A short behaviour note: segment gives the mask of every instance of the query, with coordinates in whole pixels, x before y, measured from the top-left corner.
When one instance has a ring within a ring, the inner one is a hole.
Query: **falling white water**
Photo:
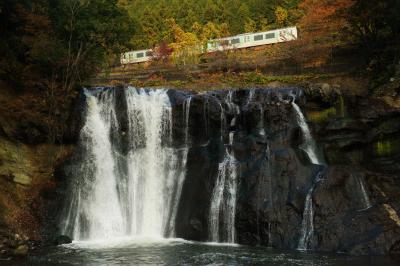
[[[209,237],[212,242],[218,242],[235,243],[235,234],[236,200],[237,186],[238,166],[233,151],[229,152],[229,148],[232,146],[234,139],[234,131],[229,132],[229,147],[225,147],[225,153],[223,161],[219,164],[219,168],[216,182],[212,194],[209,216]],[[227,112],[232,112],[236,115],[240,113],[239,107],[232,102],[233,91],[229,91],[227,96],[225,99],[225,103],[228,109]],[[226,128],[226,121],[225,112],[221,106],[221,127]],[[230,125],[234,127],[236,120],[236,116],[231,121]],[[221,133],[225,131],[221,128]]]
[[[364,180],[363,180],[362,176],[356,176],[355,178],[357,183],[359,186],[361,193],[362,197],[362,201],[364,206],[363,210],[368,209],[372,206],[367,192],[365,186]]]
[[[254,99],[255,97],[255,89],[251,89],[250,88],[249,93],[247,100],[246,105],[250,105]]]
[[[72,236],[74,239],[91,238],[101,238],[105,239],[123,235],[124,231],[121,210],[118,199],[118,193],[116,189],[116,183],[115,162],[112,151],[112,146],[109,135],[111,130],[117,125],[115,115],[113,108],[114,103],[112,93],[107,93],[98,98],[85,91],[87,99],[87,112],[85,124],[81,131],[81,139],[84,139],[83,148],[86,152],[86,163],[82,166],[83,174],[88,177],[81,180],[77,180],[73,193],[73,198],[67,216],[65,228],[72,227]],[[103,219],[105,209],[107,210],[109,219]]]
[[[235,243],[235,225],[234,227],[236,212],[236,202],[237,180],[237,166],[234,158],[228,154],[226,154],[223,161],[219,165],[217,180],[213,190],[209,216],[209,230],[210,240],[213,242],[220,242]]]
[[[308,125],[304,116],[299,106],[293,101],[292,100],[292,105],[296,113],[296,117],[298,124],[300,127],[303,134],[304,139],[304,143],[302,144],[302,148],[307,154],[310,160],[313,164],[322,164],[322,160],[319,159],[316,150],[316,146],[315,142],[312,137]]]
[[[312,197],[313,192],[317,183],[322,180],[319,172],[313,183],[306,196],[302,222],[300,234],[301,234],[298,244],[297,250],[307,250],[309,242],[312,237],[314,230],[313,222],[314,214],[313,206]],[[304,141],[301,147],[307,154],[311,162],[314,164],[322,165],[323,163],[321,159],[318,156],[316,149],[316,144],[314,140],[311,135],[310,130],[307,123],[305,118],[299,106],[292,100],[292,105],[296,113],[296,119],[300,127],[303,134]]]
[[[319,173],[314,183],[307,193],[303,214],[303,217],[301,229],[300,235],[301,234],[298,244],[297,249],[299,250],[303,250],[303,251],[308,249],[309,242],[311,239],[313,235],[314,231],[314,223],[313,225],[314,214],[312,196],[314,190],[316,186],[322,179],[321,174]]]
[[[189,97],[185,99],[183,106],[184,110],[183,110],[186,127],[185,134],[185,143],[188,143],[189,129],[189,124],[190,106],[192,98],[190,95]]]
[[[270,146],[268,143],[266,151],[267,155],[268,163],[269,183],[268,185],[269,189],[269,206],[271,214],[274,210],[273,197],[273,185],[272,181],[273,181],[272,175],[271,162],[271,153]],[[273,242],[272,241],[271,222],[271,219],[268,223],[268,246],[272,246]]]
[[[167,146],[172,139],[172,119],[170,102],[166,90],[151,90],[128,88],[125,92],[128,120],[128,143],[123,143],[129,147],[127,156],[115,153],[115,140],[110,136],[118,131],[113,90],[109,90],[101,92],[87,92],[87,113],[86,122],[81,134],[81,142],[87,152],[82,163],[82,167],[88,170],[81,176],[77,176],[70,207],[66,219],[65,233],[72,228],[73,232],[72,236],[74,240],[83,240],[110,239],[123,236],[139,236],[158,237],[173,236],[177,208],[185,175],[187,148],[175,149]],[[120,165],[126,165],[126,175],[119,169]]]
[[[261,104],[259,104],[260,112],[260,124],[259,128],[260,126],[259,134],[263,136],[265,136],[265,132],[264,119],[264,109]]]
[[[307,248],[309,241],[313,234],[314,229],[313,222],[313,207],[312,194],[314,189],[314,185],[308,192],[306,198],[303,214],[303,217],[301,231],[301,237],[300,237],[297,249],[300,250],[307,250]]]

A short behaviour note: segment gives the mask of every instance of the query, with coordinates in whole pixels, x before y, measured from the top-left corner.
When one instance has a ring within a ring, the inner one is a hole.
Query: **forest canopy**
[[[191,0],[119,0],[119,4],[127,10],[133,20],[135,31],[131,41],[132,44],[135,49],[147,48],[152,47],[162,42],[173,42],[173,35],[171,35],[171,27],[167,20],[174,20],[179,27],[184,31],[194,33],[201,40],[239,34],[246,32],[262,31],[295,24],[298,19],[302,16],[302,12],[298,6],[301,0],[201,0],[195,1]]]
[[[117,5],[117,0],[0,0],[0,32],[1,36],[0,47],[0,78],[17,87],[60,87],[66,90],[70,90],[77,84],[91,76],[97,69],[101,68],[108,58],[113,55],[118,55],[126,46],[133,33],[133,25],[126,11]]]
[[[120,53],[129,50],[160,47],[168,51],[172,50],[172,58],[177,58],[176,63],[187,62],[178,58],[193,57],[194,52],[189,49],[210,39],[250,32],[263,31],[288,26],[297,26],[300,32],[298,41],[293,45],[292,54],[308,58],[321,54],[328,56],[334,48],[355,45],[359,51],[363,52],[367,62],[379,74],[383,72],[387,73],[385,80],[392,74],[399,59],[400,33],[400,0],[379,0],[375,1],[363,0],[0,0],[0,78],[15,87],[59,87],[69,91],[102,70],[107,63],[118,62]]]

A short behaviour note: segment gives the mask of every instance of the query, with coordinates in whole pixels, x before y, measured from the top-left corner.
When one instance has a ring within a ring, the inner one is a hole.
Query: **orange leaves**
[[[354,4],[355,0],[303,0],[299,6],[302,9],[304,14],[299,21],[298,26],[300,30],[300,37],[298,43],[297,41],[294,57],[298,59],[298,61],[310,66],[316,66],[325,64],[329,59],[335,47],[345,45],[343,31],[347,26],[348,22],[346,17],[347,13],[346,11]],[[301,56],[297,56],[297,54],[301,54]]]
[[[305,31],[321,31],[327,33],[326,31],[337,29],[338,30],[345,25],[346,21],[344,19],[343,15],[343,11],[349,8],[354,4],[354,0],[305,0],[300,4],[300,8],[304,11],[304,15],[299,22],[299,26]]]

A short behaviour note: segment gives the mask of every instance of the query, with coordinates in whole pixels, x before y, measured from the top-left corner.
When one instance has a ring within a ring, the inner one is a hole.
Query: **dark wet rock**
[[[28,255],[29,249],[28,245],[19,245],[14,251],[14,255],[19,256],[26,256]]]
[[[252,245],[270,245],[275,247],[296,249],[298,243],[306,195],[315,177],[321,168],[311,165],[306,153],[299,147],[303,141],[303,136],[294,119],[293,109],[287,96],[278,97],[272,92],[258,94],[252,101],[246,103],[245,91],[235,91],[232,95],[234,103],[239,106],[241,111],[239,116],[226,112],[226,120],[229,129],[220,140],[216,130],[212,137],[199,129],[204,128],[203,116],[204,95],[194,95],[191,110],[191,127],[196,129],[190,133],[196,140],[191,143],[192,146],[188,160],[188,170],[177,220],[177,234],[181,237],[198,240],[207,240],[208,230],[209,201],[217,173],[216,169],[224,154],[224,146],[233,151],[240,164],[239,186],[237,195],[236,230],[238,243]],[[364,113],[361,108],[366,107],[364,98],[347,107],[347,117],[330,117],[322,124],[316,124],[311,128],[329,165],[323,172],[323,181],[319,183],[313,194],[314,206],[314,235],[310,242],[309,249],[334,252],[340,251],[352,254],[383,254],[394,253],[398,250],[400,235],[396,216],[400,209],[398,190],[399,182],[393,175],[381,174],[376,175],[375,171],[384,168],[383,163],[369,157],[370,147],[379,134],[399,134],[395,108],[389,108],[389,114],[383,111],[384,103],[378,100],[373,100],[368,104],[371,110],[376,102],[378,108]],[[347,97],[338,92],[337,88],[322,84],[305,91],[309,100],[318,102],[313,106],[326,107],[333,103],[340,103],[340,97]],[[225,111],[228,105],[224,102],[228,95],[225,91],[209,93],[216,101],[214,109],[217,115],[211,120],[219,130],[220,103]],[[364,189],[368,196],[371,206],[366,205],[360,182],[363,182]],[[229,131],[234,132],[233,144],[227,146]],[[260,122],[263,118],[265,135],[260,135]],[[387,160],[386,164],[396,167],[395,159]],[[381,164],[378,168],[373,169],[372,162]],[[200,226],[194,226],[192,221],[196,221]],[[195,209],[189,202],[196,202]],[[310,90],[313,94],[309,97]]]
[[[67,115],[66,124],[68,125],[65,129],[63,133],[62,139],[62,143],[67,144],[74,144],[78,142],[79,138],[80,131],[83,126],[84,121],[83,121],[85,113],[85,109],[86,101],[85,96],[82,89],[78,95],[70,104],[69,111]]]
[[[315,207],[313,249],[325,251],[341,251],[357,255],[362,254],[387,254],[398,248],[400,223],[398,219],[399,209],[399,180],[396,176],[400,170],[398,161],[400,154],[396,142],[392,139],[400,137],[400,109],[392,101],[382,98],[341,95],[343,102],[341,106],[329,104],[338,110],[335,116],[313,124],[314,136],[323,149],[329,167],[325,181],[314,192],[314,201]],[[360,177],[363,181],[364,188],[372,206],[368,207],[363,199],[359,181]],[[320,106],[320,99],[313,97],[307,97],[313,107]]]
[[[54,241],[54,245],[59,245],[68,244],[72,243],[72,239],[69,237],[65,235],[61,235],[57,237],[56,237]]]
[[[320,105],[324,106],[329,105],[338,101],[341,95],[340,87],[337,85],[333,85],[326,83],[308,83],[306,84],[302,84],[301,87],[303,88],[308,100],[319,104]]]

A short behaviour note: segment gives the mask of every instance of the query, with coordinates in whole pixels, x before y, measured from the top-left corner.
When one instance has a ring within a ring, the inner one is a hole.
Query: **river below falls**
[[[275,250],[271,248],[242,246],[226,244],[190,242],[178,239],[167,240],[163,239],[156,240],[152,239],[120,239],[115,241],[99,242],[76,242],[72,244],[40,250],[26,258],[22,259],[6,261],[0,261],[0,265],[27,265],[31,266],[39,265],[43,266],[52,265],[147,265],[350,265],[354,266],[373,265],[400,265],[400,260],[394,258],[365,256],[361,257],[342,255],[286,251]]]

